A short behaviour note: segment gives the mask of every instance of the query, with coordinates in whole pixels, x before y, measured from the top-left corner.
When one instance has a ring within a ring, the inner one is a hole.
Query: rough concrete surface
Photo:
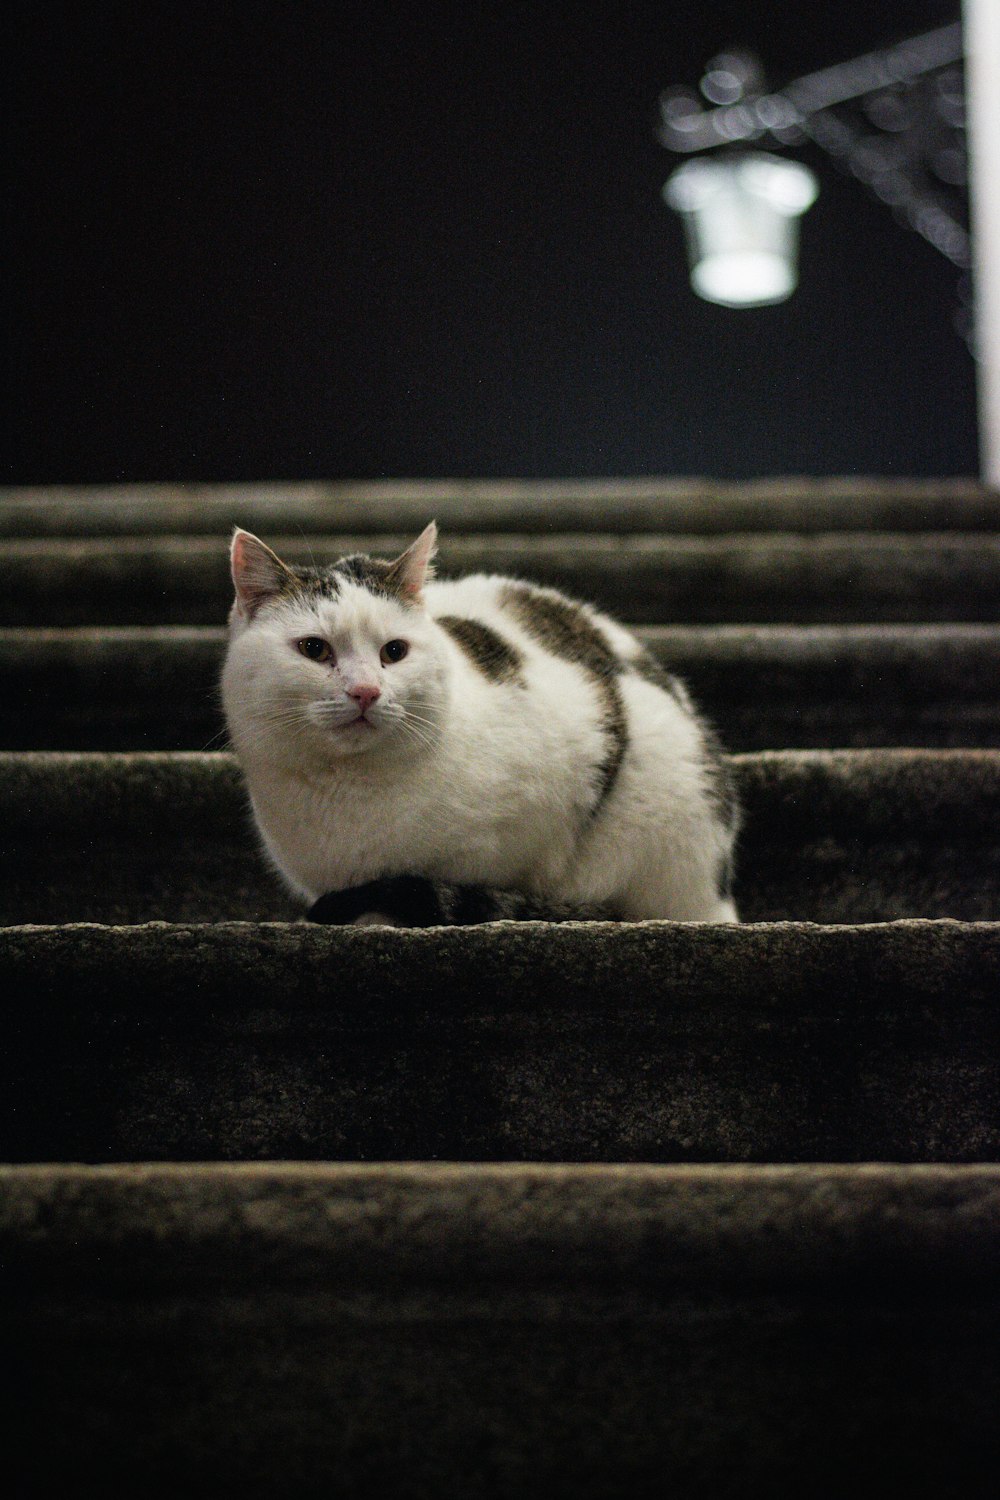
[[[891,746],[1000,747],[1000,625],[799,626],[659,626],[639,628],[638,634],[668,670],[682,677],[730,750]],[[222,627],[198,626],[69,627],[0,628],[0,749],[198,750],[219,747],[226,741],[218,684],[227,633]]]
[[[0,813],[0,1046],[0,1324],[8,1378],[3,1475],[13,1496],[370,1497],[740,1500],[880,1494],[994,1500],[1000,1454],[1000,757],[1000,723],[1000,493],[968,480],[462,481],[207,486],[139,485],[0,490],[0,747]],[[295,561],[398,550],[435,514],[443,529],[442,572],[512,571],[596,600],[637,625],[660,660],[687,678],[733,752],[732,762],[746,810],[736,878],[743,925],[527,923],[402,932],[304,923],[260,858],[237,768],[229,754],[75,753],[217,748],[216,676],[230,594],[225,541],[233,523],[251,527]]]
[[[739,926],[500,923],[465,929],[325,929],[310,924],[15,928],[0,932],[7,1084],[0,1103],[0,1134],[8,1160],[240,1159],[244,1158],[646,1161],[991,1160],[1000,1156],[1000,924],[918,922],[852,927],[775,924]]]
[[[479,532],[513,531],[652,532],[706,534],[729,531],[934,530],[1000,530],[1000,493],[967,478],[903,479],[856,476],[819,479],[799,476],[734,483],[706,478],[495,480],[455,479],[222,484],[135,484],[0,488],[0,536],[18,537],[183,534],[227,534],[236,523],[261,532],[419,531],[433,515],[446,529]]]
[[[518,576],[555,586],[596,603],[632,623],[812,623],[996,621],[996,581],[1000,568],[1000,533],[943,531],[939,533],[772,533],[664,536],[653,534],[444,534],[439,556],[442,577],[484,571]],[[231,595],[227,541],[215,536],[114,537],[0,540],[0,626],[74,626],[82,624],[220,624],[227,612]],[[268,535],[263,539],[290,562],[328,562],[355,550],[394,556],[413,539],[407,534],[348,533],[330,536]]]
[[[998,1451],[997,1169],[863,1168],[653,1169],[292,1167],[48,1169],[4,1173],[1,1244],[14,1256],[3,1302],[6,1337],[19,1369],[5,1466],[26,1495],[71,1475],[74,1494],[109,1483],[197,1494],[553,1496],[835,1494],[898,1483],[911,1495],[987,1496]]]
[[[738,847],[736,893],[746,920],[874,921],[934,916],[986,921],[1000,914],[1000,751],[878,751],[768,752],[732,758],[746,817]],[[235,760],[223,754],[0,753],[0,922],[282,920],[299,914],[259,854]]]

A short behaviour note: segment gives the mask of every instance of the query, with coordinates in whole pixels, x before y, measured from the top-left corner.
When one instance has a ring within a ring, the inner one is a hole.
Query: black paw
[[[391,920],[394,925],[409,927],[424,927],[444,924],[448,919],[443,909],[433,882],[418,876],[397,876],[382,878],[340,891],[326,894],[318,899],[306,914],[308,920],[329,925],[348,925],[364,914],[376,912]]]

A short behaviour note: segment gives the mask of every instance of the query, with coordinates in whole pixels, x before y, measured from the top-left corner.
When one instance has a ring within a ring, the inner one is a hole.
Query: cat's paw
[[[331,925],[375,925],[395,927],[425,927],[443,924],[448,920],[433,882],[420,876],[395,876],[383,878],[320,897],[306,915],[308,920]]]

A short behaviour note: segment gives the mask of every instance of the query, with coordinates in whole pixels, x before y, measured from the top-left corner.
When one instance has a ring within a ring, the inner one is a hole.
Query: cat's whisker
[[[427,749],[432,749],[439,741],[439,734],[435,732],[438,726],[435,720],[417,715],[411,712],[406,712],[395,721],[399,731],[414,742]]]
[[[403,723],[399,725],[400,732],[405,738],[427,750],[433,750],[436,743],[434,739],[418,730],[414,726]]]
[[[229,742],[229,733],[227,728],[223,727],[209,738],[200,748],[199,753],[207,753],[220,746],[226,746]]]
[[[439,719],[426,715],[422,715],[410,708],[402,708],[402,715],[406,720],[435,726],[439,723]]]
[[[434,720],[411,715],[404,715],[397,722],[406,727],[426,731],[430,734],[437,727]]]
[[[303,542],[304,542],[309,555],[311,566],[318,572],[320,571],[309,539],[301,523],[297,523],[297,529]]]
[[[418,724],[436,730],[440,728],[440,722],[439,718],[433,716],[421,714],[412,709],[404,708],[401,716],[403,721],[407,723]]]

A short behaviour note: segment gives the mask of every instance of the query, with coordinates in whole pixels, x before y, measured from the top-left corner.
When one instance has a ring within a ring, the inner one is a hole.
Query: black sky
[[[484,475],[974,473],[976,466],[973,360],[954,330],[956,271],[818,155],[800,152],[822,175],[821,197],[803,222],[800,292],[780,307],[733,313],[698,301],[688,290],[680,226],[658,195],[674,162],[654,138],[658,91],[670,83],[695,84],[709,55],[735,42],[761,53],[772,84],[956,18],[957,3],[746,3],[402,5],[341,1],[337,5],[29,6],[7,22],[11,256],[4,284],[11,388],[6,483]]]

